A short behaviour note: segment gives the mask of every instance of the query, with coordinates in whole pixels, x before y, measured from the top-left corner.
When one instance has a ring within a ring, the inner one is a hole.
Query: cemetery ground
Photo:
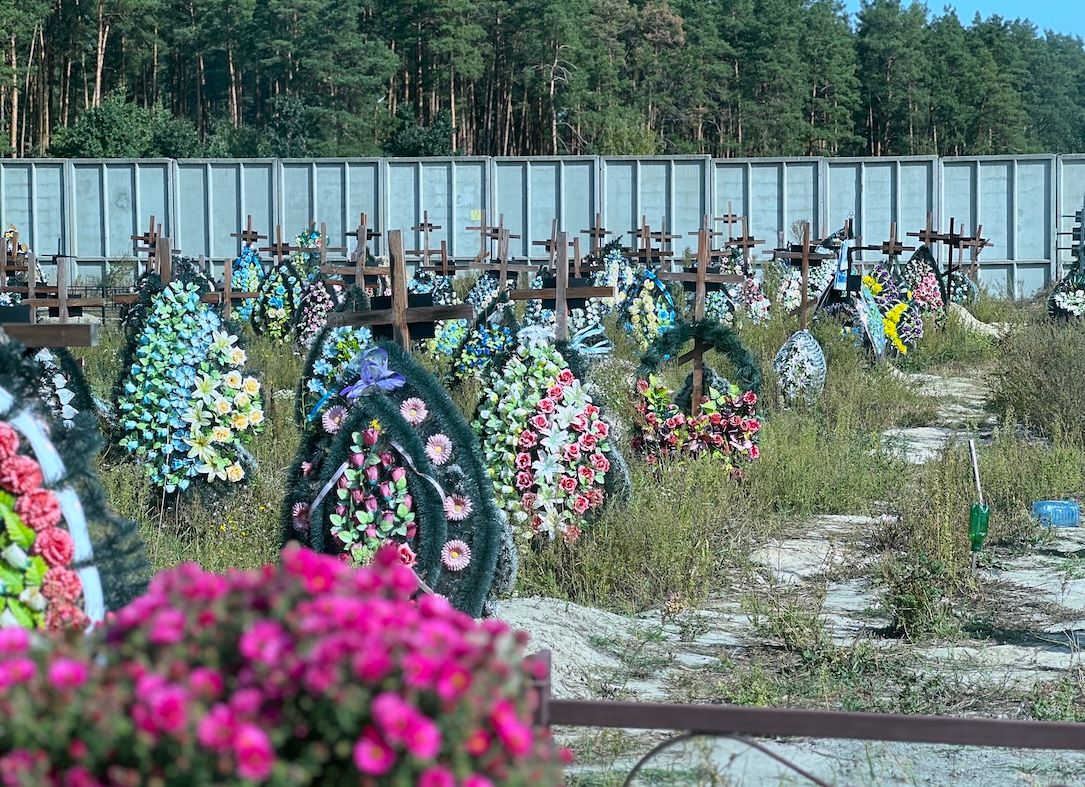
[[[813,326],[829,360],[826,390],[816,407],[786,410],[777,403],[770,359],[795,326],[786,315],[740,331],[765,371],[761,456],[740,486],[730,482],[711,459],[654,467],[632,458],[633,494],[626,506],[608,509],[576,545],[550,544],[523,557],[515,597],[502,602],[500,617],[532,634],[533,647],[554,651],[554,697],[625,699],[1085,721],[1085,675],[1078,658],[1079,637],[1085,630],[1085,538],[1076,530],[1042,530],[1028,516],[1032,500],[1082,493],[1085,484],[1085,356],[1080,327],[1051,325],[1040,306],[983,298],[971,310],[982,323],[1001,326],[1002,338],[965,328],[957,316],[892,365],[872,366],[830,320]],[[149,489],[139,468],[123,462],[116,447],[104,452],[99,469],[113,508],[140,522],[155,571],[192,559],[210,570],[253,568],[276,560],[280,545],[279,503],[299,436],[291,414],[301,359],[257,337],[247,336],[251,363],[265,381],[268,427],[251,448],[259,466],[249,484],[225,501],[193,500],[180,511],[147,509]],[[836,784],[1085,782],[1085,757],[943,747],[789,741],[771,747]],[[733,743],[688,744],[650,764],[640,784],[795,783],[770,761]],[[622,731],[558,730],[578,755],[569,777],[574,784],[620,785],[627,771],[662,736]],[[629,424],[637,353],[613,330],[617,351],[593,370],[593,379],[620,422]],[[966,449],[969,437],[977,439],[984,491],[991,508],[991,534],[973,571],[967,534],[969,504],[976,498]],[[106,398],[119,370],[121,334],[111,328],[96,347],[81,352],[94,391]],[[465,385],[452,391],[465,412],[471,412],[480,392]],[[727,362],[709,353],[707,362],[727,375]],[[666,382],[679,386],[683,372],[671,369]]]

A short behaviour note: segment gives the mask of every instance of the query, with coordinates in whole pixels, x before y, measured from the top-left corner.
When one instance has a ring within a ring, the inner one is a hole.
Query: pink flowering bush
[[[725,461],[733,478],[740,479],[744,476],[743,466],[761,457],[757,439],[762,424],[754,409],[759,397],[752,391],[741,392],[734,384],[726,394],[712,389],[703,398],[699,414],[695,417],[683,412],[674,401],[673,391],[653,374],[647,379],[638,380],[636,388],[637,394],[634,406],[634,424],[636,432],[631,445],[652,464],[668,459],[706,455]]]
[[[0,784],[81,786],[149,784],[402,784],[463,786],[560,784],[563,753],[531,721],[536,698],[522,655],[526,636],[493,619],[478,623],[435,595],[411,601],[418,584],[393,549],[380,550],[371,566],[353,570],[337,559],[295,547],[284,550],[282,565],[219,576],[189,564],[158,575],[147,593],[117,613],[94,638],[53,638],[32,647],[31,635],[23,629],[0,629]]]

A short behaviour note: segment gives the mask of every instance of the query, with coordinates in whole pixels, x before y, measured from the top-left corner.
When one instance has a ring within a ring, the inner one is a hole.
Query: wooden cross
[[[724,222],[727,227],[726,234],[727,240],[725,245],[729,246],[735,240],[734,229],[734,225],[743,221],[744,217],[737,215],[733,213],[731,201],[728,200],[727,213],[722,216],[715,217],[714,222]]]
[[[811,305],[816,304],[816,300],[809,299],[808,294],[809,267],[811,262],[818,261],[831,260],[837,258],[832,254],[815,252],[810,243],[810,226],[808,222],[804,224],[802,244],[798,246],[792,245],[787,248],[774,250],[773,259],[786,260],[792,265],[798,265],[801,271],[800,302],[798,309],[800,318],[800,330],[806,330],[808,326],[808,310]]]
[[[974,236],[963,241],[963,246],[969,248],[971,263],[970,274],[974,276],[978,275],[979,263],[979,256],[984,248],[992,247],[993,245],[989,240],[983,237],[983,225],[979,224],[976,228]]]
[[[749,271],[751,267],[751,252],[756,246],[766,242],[762,239],[758,239],[751,236],[748,230],[748,217],[741,217],[742,235],[737,238],[729,237],[727,244],[730,248],[739,250],[743,256],[744,268]]]
[[[888,240],[878,245],[871,245],[867,246],[859,245],[855,247],[855,251],[875,251],[885,256],[889,261],[891,265],[896,265],[901,254],[906,251],[914,251],[916,247],[910,246],[905,246],[897,240],[897,224],[894,220],[890,226],[890,236]]]
[[[58,254],[52,258],[56,266],[58,284],[54,287],[41,286],[37,288],[33,277],[29,278],[26,289],[28,297],[20,303],[29,307],[29,322],[4,324],[0,326],[8,336],[20,342],[29,349],[97,346],[100,324],[73,324],[69,322],[72,310],[80,314],[83,307],[100,307],[105,305],[104,299],[76,298],[74,304],[69,297],[69,271],[66,256]],[[54,310],[59,322],[50,324],[38,324],[35,311],[39,307],[49,307],[51,315]],[[55,294],[53,298],[41,298],[36,296],[36,289]],[[37,265],[33,255],[29,254],[27,258],[31,266]]]
[[[495,227],[487,224],[485,211],[481,211],[481,220],[479,225],[466,227],[466,231],[477,231],[480,235],[480,251],[473,262],[480,263],[491,256],[492,241],[496,240],[500,241],[502,232],[506,231],[503,222],[503,214],[499,214],[499,222]],[[509,233],[508,239],[518,239],[522,236]]]
[[[1057,246],[1058,250],[1070,251],[1075,261],[1073,269],[1085,269],[1085,201],[1083,201],[1083,207],[1073,214],[1065,215],[1064,218],[1073,218],[1076,225],[1068,232],[1059,232],[1057,236],[1068,236],[1072,239],[1069,246]],[[1061,260],[1056,272],[1058,278],[1062,279]]]
[[[231,233],[231,236],[239,238],[243,244],[250,245],[258,243],[259,240],[267,239],[267,236],[259,233],[254,229],[253,218],[250,213],[247,217],[246,228],[236,233]]]
[[[148,258],[148,273],[156,273],[164,286],[172,281],[172,260],[173,252],[171,240],[163,235],[160,224],[154,236],[154,251]],[[130,305],[137,302],[140,297],[139,293],[115,294],[112,299],[113,303],[117,305]],[[213,292],[203,295],[201,301],[218,303],[220,299],[219,293]]]
[[[569,287],[568,235],[564,232],[559,232],[555,238],[557,257],[554,269],[554,286],[537,289],[514,290],[509,293],[509,299],[513,301],[524,301],[540,299],[544,301],[552,300],[554,304],[555,320],[555,340],[560,341],[568,341],[568,312],[570,299],[607,298],[617,298],[616,286],[606,287],[585,286],[581,287]]]
[[[433,224],[428,217],[428,211],[423,211],[423,217],[420,223],[411,228],[413,233],[421,233],[423,242],[420,249],[407,250],[405,254],[418,257],[420,263],[417,270],[424,271],[430,271],[445,277],[453,275],[458,271],[464,270],[469,266],[459,266],[448,256],[448,245],[446,240],[442,240],[438,249],[430,248],[430,232],[441,229],[440,225]],[[431,263],[431,259],[436,256],[439,263]]]
[[[474,318],[474,307],[469,304],[446,306],[409,306],[407,287],[408,276],[402,234],[399,229],[388,232],[388,243],[391,290],[390,308],[356,312],[334,312],[328,316],[328,324],[335,326],[392,326],[394,338],[406,352],[410,349],[410,325],[415,324],[431,324],[437,321]]]
[[[656,249],[652,248],[652,241],[660,237],[660,233],[653,233],[643,215],[641,228],[633,230],[641,245],[633,255],[642,264],[649,267],[656,263],[662,262],[664,258],[673,256],[672,252],[662,248]]]
[[[296,250],[294,247],[283,241],[282,225],[277,224],[275,230],[275,243],[271,244],[267,247],[258,251],[270,253],[275,257],[278,265],[282,265],[286,257]]]
[[[589,250],[593,255],[602,245],[602,240],[606,237],[613,234],[604,228],[601,221],[601,214],[597,212],[591,229],[581,230],[581,233],[589,236]]]
[[[542,246],[544,251],[547,252],[549,260],[549,268],[554,269],[557,256],[558,234],[557,219],[552,220],[551,234],[547,239],[540,241],[533,241],[532,246]]]
[[[367,241],[381,234],[368,229],[367,216],[363,213],[360,218],[359,227],[354,231],[345,234],[356,238],[356,245],[354,250],[351,254],[351,265],[321,265],[319,272],[327,276],[342,277],[344,282],[349,281],[362,289],[366,288],[365,276],[369,275],[378,279],[376,283],[379,288],[379,277],[390,275],[390,266],[368,266],[369,253]],[[331,280],[330,284],[338,287],[338,282]]]
[[[661,272],[656,275],[662,280],[680,282],[684,288],[694,293],[694,321],[699,322],[705,318],[708,291],[717,291],[726,284],[742,284],[746,277],[739,275],[714,274],[707,272],[712,260],[712,230],[706,225],[696,233],[698,240],[696,271],[690,272],[677,272],[673,271]],[[695,416],[699,415],[703,393],[703,355],[710,347],[700,338],[695,338],[694,347],[688,352],[679,357],[676,362],[681,366],[691,362],[693,367],[692,376],[691,415]]]
[[[486,273],[496,273],[498,277],[498,285],[500,290],[507,290],[509,274],[518,277],[519,273],[525,273],[534,274],[538,272],[540,266],[527,263],[509,263],[509,240],[513,237],[507,229],[502,227],[498,231],[498,245],[496,261],[488,263],[477,258],[470,264],[469,268]]]

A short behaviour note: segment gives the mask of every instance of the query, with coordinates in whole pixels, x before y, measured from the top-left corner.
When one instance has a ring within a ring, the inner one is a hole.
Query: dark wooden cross
[[[533,246],[541,246],[548,255],[548,268],[554,269],[557,256],[558,234],[557,219],[553,219],[552,222],[550,237],[544,240],[531,242]]]
[[[1074,261],[1072,270],[1080,269],[1085,270],[1085,199],[1081,208],[1073,214],[1067,214],[1063,216],[1074,220],[1075,224],[1071,230],[1066,232],[1059,232],[1058,236],[1062,237],[1069,236],[1071,241],[1069,246],[1057,246],[1058,250],[1070,251]],[[1056,272],[1057,278],[1061,279],[1063,275],[1061,268],[1061,260],[1059,260]]]
[[[509,241],[514,236],[504,227],[498,229],[498,242],[496,260],[491,262],[480,261],[478,258],[470,264],[469,268],[486,273],[496,273],[498,278],[498,288],[503,291],[508,288],[508,282],[510,273],[515,281],[520,273],[536,274],[541,266],[529,263],[510,263],[509,258]]]
[[[259,297],[259,292],[233,292],[232,278],[233,274],[232,264],[228,261],[224,263],[223,285],[221,301],[224,319],[230,319],[232,315],[232,309],[235,303],[245,300],[255,299]],[[261,234],[254,229],[252,214],[247,216],[246,228],[230,235],[239,238],[243,246],[256,246],[260,240],[265,240],[268,236]]]
[[[737,223],[741,223],[744,217],[737,215],[733,213],[731,201],[728,201],[727,209],[727,213],[721,216],[716,216],[713,222],[721,222],[725,223],[727,228],[725,236],[727,239],[724,246],[729,248],[735,239],[734,226]]]
[[[569,287],[568,235],[564,232],[559,232],[555,239],[557,256],[553,270],[554,274],[554,286],[537,289],[514,290],[509,293],[509,300],[516,301],[541,300],[554,302],[555,322],[555,340],[560,341],[568,340],[568,319],[569,301],[573,299],[604,298],[617,298],[616,286],[606,287],[587,286]]]
[[[713,254],[712,245],[713,232],[708,226],[706,221],[706,226],[694,234],[698,237],[696,270],[692,272],[680,272],[672,271],[660,272],[656,275],[662,280],[680,282],[686,290],[694,293],[694,321],[699,322],[705,318],[707,296],[710,291],[717,291],[727,284],[742,284],[746,277],[739,275],[727,275],[709,272]],[[692,363],[692,376],[691,415],[697,416],[700,412],[703,387],[704,353],[710,348],[701,338],[695,338],[694,347],[688,352],[679,357],[676,362],[679,366]]]
[[[799,266],[801,273],[799,314],[801,330],[806,330],[808,326],[808,311],[810,306],[816,304],[816,300],[809,299],[808,294],[809,266],[811,262],[818,262],[836,259],[836,255],[816,252],[810,244],[810,226],[808,222],[804,224],[802,244],[774,250],[773,259],[786,260],[792,266]]]
[[[406,251],[406,255],[418,257],[419,261],[418,269],[422,271],[430,271],[444,277],[450,276],[461,270],[465,270],[469,266],[460,266],[450,259],[448,252],[448,245],[446,240],[441,241],[439,247],[435,249],[430,247],[430,235],[433,231],[441,229],[440,225],[433,224],[428,217],[428,211],[423,211],[423,217],[420,223],[411,228],[414,233],[421,233],[422,241],[421,248]],[[437,260],[436,264],[431,261],[435,256]]]
[[[327,227],[326,222],[321,222],[319,230],[320,242],[318,247],[319,261],[319,266],[324,267],[327,263],[327,256],[329,252],[333,252],[345,254],[347,251],[346,247],[329,247]],[[307,250],[304,246],[302,250]]]
[[[163,234],[161,223],[152,234],[154,238],[153,249],[149,255],[147,273],[156,273],[163,285],[169,284],[172,280],[172,258],[174,250],[170,239]],[[116,294],[112,298],[113,303],[117,305],[130,305],[137,302],[140,297],[139,293]],[[218,292],[204,293],[201,299],[205,302],[219,303],[221,297]]]
[[[994,246],[989,240],[983,237],[983,225],[979,224],[976,228],[974,235],[970,238],[963,241],[963,246],[969,249],[971,264],[970,273],[973,277],[978,276],[979,264],[979,256],[985,248]]]
[[[880,244],[870,245],[856,245],[855,251],[875,251],[885,256],[892,266],[896,266],[902,253],[906,251],[915,251],[915,246],[904,246],[897,238],[897,224],[894,220],[890,226],[890,236],[888,240]]]
[[[741,217],[742,235],[737,238],[729,238],[727,244],[730,248],[738,249],[743,254],[744,269],[751,270],[751,258],[752,250],[757,246],[765,242],[764,239],[758,239],[750,235],[748,228],[748,217]]]
[[[662,262],[666,258],[673,256],[673,252],[663,248],[653,248],[653,240],[660,238],[660,233],[653,233],[643,215],[641,228],[631,231],[637,236],[640,246],[632,255],[642,264],[649,267]]]
[[[366,290],[366,275],[376,278],[375,286],[379,289],[380,277],[390,275],[390,266],[367,266],[369,256],[368,241],[381,234],[368,228],[366,213],[362,213],[356,230],[345,233],[349,237],[354,237],[356,241],[355,250],[350,254],[350,265],[321,264],[319,271],[323,275],[333,277],[341,277],[344,284],[348,281]],[[339,282],[333,278],[328,281],[333,286],[339,286]]]
[[[287,256],[291,254],[295,249],[283,240],[283,232],[281,224],[277,224],[275,230],[275,242],[260,250],[268,253],[274,256],[278,265],[282,264]]]
[[[402,233],[399,229],[388,232],[388,244],[391,291],[390,308],[356,312],[334,312],[328,316],[328,324],[336,326],[392,326],[394,338],[406,352],[410,349],[410,326],[417,324],[431,324],[439,321],[461,319],[474,319],[474,308],[470,304],[410,307],[407,288],[408,278]]]
[[[242,244],[252,245],[258,243],[259,240],[267,239],[267,236],[259,233],[254,229],[253,216],[247,214],[246,228],[234,233],[230,236],[239,238]]]
[[[597,212],[591,229],[581,230],[581,233],[589,235],[589,251],[594,254],[603,244],[603,239],[613,234],[604,228],[601,221],[601,214]]]

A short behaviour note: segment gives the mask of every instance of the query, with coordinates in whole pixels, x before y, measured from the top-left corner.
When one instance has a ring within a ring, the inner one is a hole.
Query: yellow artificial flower
[[[248,428],[249,424],[249,417],[243,413],[235,413],[232,419],[232,425],[235,430],[242,431]]]
[[[248,407],[251,402],[251,395],[244,393],[240,393],[233,399],[236,406],[241,409]]]
[[[232,436],[232,432],[228,427],[219,425],[213,428],[212,433],[212,440],[215,442],[228,442]]]
[[[249,423],[254,426],[261,424],[264,420],[264,415],[262,409],[253,409],[248,415]]]
[[[260,383],[255,378],[250,376],[244,379],[242,387],[243,392],[253,396],[259,393],[260,389]]]
[[[239,348],[233,348],[230,352],[230,360],[231,364],[240,366],[246,362],[247,358],[246,352]]]
[[[224,415],[230,412],[231,408],[230,402],[223,398],[215,400],[213,407],[217,415]]]
[[[238,463],[234,463],[226,468],[226,478],[229,482],[236,483],[242,480],[246,474],[243,469]]]
[[[240,389],[243,382],[243,376],[236,370],[230,372],[223,377],[224,381],[227,386],[232,389]]]
[[[863,285],[867,286],[874,295],[880,294],[884,288],[881,284],[876,281],[871,275],[864,275],[862,279]]]
[[[378,419],[373,419],[370,423],[370,427],[374,429],[378,429],[379,430],[381,425]]]

